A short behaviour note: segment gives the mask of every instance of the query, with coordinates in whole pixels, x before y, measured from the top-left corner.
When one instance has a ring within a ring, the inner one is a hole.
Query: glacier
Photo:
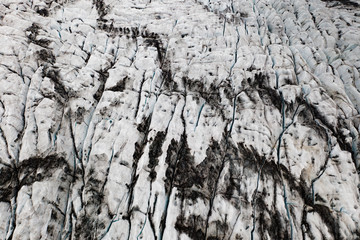
[[[194,239],[198,240],[245,239],[360,239],[360,2],[356,0],[128,0],[1,0],[0,8],[0,239],[138,239],[151,240]]]

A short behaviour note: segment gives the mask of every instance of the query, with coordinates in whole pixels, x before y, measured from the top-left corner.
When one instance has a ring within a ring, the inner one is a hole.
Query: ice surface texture
[[[199,239],[360,239],[359,165],[360,161],[360,18],[358,1],[282,0],[93,0],[0,0],[0,239],[144,239],[148,240]]]

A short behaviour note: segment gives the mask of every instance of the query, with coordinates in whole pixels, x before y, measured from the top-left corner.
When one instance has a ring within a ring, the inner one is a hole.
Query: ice
[[[252,1],[242,0],[232,1],[176,0],[150,1],[144,0],[122,1],[39,1],[8,0],[0,2],[0,190],[0,238],[13,239],[283,239],[321,238],[332,239],[354,239],[358,237],[357,227],[360,221],[359,179],[360,47],[360,21],[355,2],[288,0]]]

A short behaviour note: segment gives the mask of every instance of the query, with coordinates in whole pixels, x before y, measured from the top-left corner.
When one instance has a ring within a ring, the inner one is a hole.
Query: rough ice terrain
[[[140,239],[149,240],[292,239],[360,239],[360,139],[360,2],[356,0],[328,1],[310,0],[27,0],[0,0],[0,239]]]

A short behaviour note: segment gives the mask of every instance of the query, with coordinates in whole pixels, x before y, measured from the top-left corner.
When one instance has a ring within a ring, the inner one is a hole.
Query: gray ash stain
[[[118,82],[117,83],[116,85],[112,87],[107,89],[107,90],[117,92],[123,92],[125,90],[127,79],[128,81],[128,77],[127,76],[125,77]]]
[[[24,31],[29,41],[30,42],[34,44],[38,45],[44,48],[47,48],[51,42],[50,40],[42,38],[40,39],[38,39],[38,36],[39,32],[41,29],[40,25],[36,23],[34,23]]]
[[[197,198],[202,198],[210,193],[214,190],[215,182],[219,173],[221,162],[220,155],[221,157],[221,149],[219,143],[215,141],[212,141],[208,149],[206,158],[199,164],[195,166],[194,158],[191,154],[186,139],[183,139],[184,142],[179,144],[177,141],[173,140],[169,146],[167,152],[166,162],[169,164],[166,173],[166,184],[168,191],[170,186],[169,182],[172,182],[174,187],[178,187],[179,195],[189,197],[192,201],[196,201]],[[175,165],[175,160],[178,163]]]
[[[61,169],[64,175],[72,176],[72,173],[68,164],[64,158],[55,155],[51,155],[44,158],[36,157],[30,158],[21,162],[16,168],[15,166],[9,167],[4,167],[0,169],[0,200],[8,203],[13,196],[22,186],[27,186],[31,185],[35,182],[40,182],[46,180],[51,177],[55,170]],[[68,180],[65,176],[64,181]]]
[[[86,113],[86,109],[83,107],[78,107],[75,113],[75,120],[77,124],[82,124],[80,123],[84,122],[84,114]]]
[[[163,62],[166,52],[166,50],[161,40],[155,37],[155,35],[150,36],[152,37],[147,37],[145,38],[145,42],[146,46],[151,46],[156,48],[157,50],[158,56],[158,60],[159,58],[160,63],[164,63]],[[155,34],[154,32],[153,34]]]
[[[55,57],[54,55],[50,50],[46,49],[42,49],[36,52],[38,59],[39,59],[44,62],[50,63],[51,64],[55,63]]]
[[[266,99],[270,99],[270,103],[274,106],[280,111],[281,109],[281,101],[279,93],[274,89],[269,86],[269,76],[264,73],[260,72],[259,73],[255,73],[254,78],[255,79],[248,79],[248,83],[251,87],[247,89],[247,92],[252,92],[257,91],[262,101],[266,98]],[[269,103],[264,102],[265,105],[269,105]]]
[[[324,2],[333,2],[338,3],[334,6],[343,5],[347,7],[356,8],[360,7],[360,4],[354,1],[348,0],[321,0]]]
[[[60,75],[60,70],[56,68],[50,67],[44,67],[42,73],[43,77],[48,77],[54,84],[54,89],[62,98],[67,100],[69,98],[68,93],[63,84]]]
[[[178,145],[179,143],[174,139],[172,139],[169,145],[166,153],[166,157],[165,162],[166,162],[168,166],[165,173],[165,190],[167,194],[168,192],[169,194],[172,183],[172,177],[174,174],[174,173],[176,166],[177,156],[177,152],[179,147]]]
[[[241,191],[241,182],[244,174],[243,161],[241,157],[240,158],[240,153],[238,148],[230,142],[229,141],[229,146],[227,150],[227,154],[225,160],[229,162],[229,170],[228,174],[229,178],[225,179],[225,183],[226,189],[223,195],[230,203],[234,205],[235,208],[240,209],[241,205],[245,204],[241,202],[238,196],[241,196],[242,192]]]
[[[194,185],[201,186],[202,182],[200,178],[198,177],[197,170],[194,164],[194,157],[191,155],[189,145],[188,147],[187,137],[183,135],[181,144],[180,144],[178,149],[176,159],[177,157],[177,164],[175,170],[173,182],[173,186],[178,187],[180,190],[190,188]]]
[[[48,17],[49,16],[49,12],[48,9],[47,9],[44,7],[37,6],[36,9],[35,9],[38,14],[44,17]]]
[[[109,7],[110,6],[106,5],[104,0],[93,0],[93,4],[94,4],[97,11],[98,12],[99,20],[101,20],[108,14],[109,10]]]
[[[109,76],[109,74],[108,69],[105,69],[103,70],[98,71],[99,77],[98,81],[99,79],[100,84],[96,92],[96,93],[93,94],[93,98],[98,102],[99,102],[103,94],[105,89],[105,85],[107,80]]]
[[[211,83],[209,87],[205,85],[206,80],[202,79],[201,80],[197,79],[190,79],[186,77],[184,77],[185,79],[186,85],[189,92],[193,92],[197,93],[211,106],[218,109],[221,108],[221,101],[220,88],[218,87],[213,83]],[[229,87],[224,85],[223,87]],[[229,92],[233,90],[228,90]]]
[[[205,227],[205,219],[198,215],[193,214],[186,218],[182,215],[179,215],[176,220],[175,227],[176,230],[181,233],[185,233],[192,239],[204,239],[205,235],[204,231]]]
[[[148,167],[150,170],[150,175],[149,173],[150,181],[153,182],[156,178],[157,173],[156,173],[155,169],[158,164],[159,160],[157,159],[161,156],[162,152],[162,146],[165,140],[166,134],[165,132],[161,131],[159,133],[158,131],[152,143],[149,148],[149,160]]]

